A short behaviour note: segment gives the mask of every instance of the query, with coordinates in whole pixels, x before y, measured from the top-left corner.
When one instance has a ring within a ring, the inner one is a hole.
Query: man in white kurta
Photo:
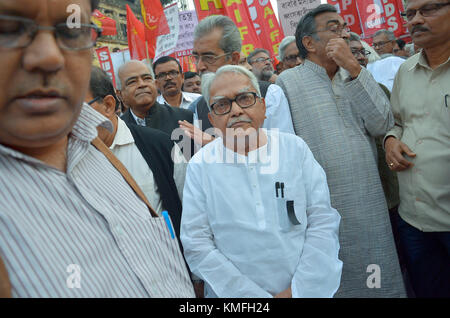
[[[209,116],[214,126],[222,131],[223,135],[201,149],[191,160],[188,166],[184,191],[181,236],[186,260],[192,272],[205,282],[205,297],[332,297],[339,287],[342,263],[338,258],[339,245],[338,236],[340,217],[338,213],[331,205],[325,174],[302,139],[294,135],[270,130],[259,129],[265,117],[265,106],[262,98],[256,96],[254,104],[248,103],[251,94],[260,95],[256,78],[243,67],[228,65],[203,80],[202,90],[207,101],[212,109]],[[257,142],[245,144],[245,152],[239,146],[239,142],[256,136]],[[223,115],[224,104],[229,106],[229,112]],[[237,146],[229,141],[237,140]]]

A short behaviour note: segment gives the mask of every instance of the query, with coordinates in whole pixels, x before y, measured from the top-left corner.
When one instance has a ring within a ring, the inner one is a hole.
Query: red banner
[[[240,32],[242,41],[242,48],[241,50],[246,56],[256,48],[262,47],[261,41],[258,37],[255,29],[253,25],[247,5],[245,0],[223,0],[223,6],[227,16],[233,20]]]
[[[138,20],[128,5],[126,5],[127,11],[127,32],[128,44],[130,52],[131,59],[140,60],[146,59],[145,35],[144,24]]]
[[[269,0],[247,0],[248,9],[255,29],[258,36],[263,46],[262,47],[266,49],[270,52],[272,57],[276,57],[278,54],[278,48],[280,43],[284,37],[284,33],[279,24],[271,4]]]
[[[100,64],[101,69],[105,71],[110,77],[113,83],[114,87],[116,87],[116,83],[115,74],[111,57],[108,47],[102,47],[95,50]]]
[[[337,8],[338,12],[345,21],[350,29],[359,35],[363,34],[362,33],[361,24],[356,3],[356,0],[328,0],[328,3],[333,5]]]
[[[170,34],[170,29],[168,25],[166,17],[162,6],[160,0],[140,0],[141,6],[141,13],[144,21],[145,31],[145,39],[147,43],[149,55],[150,58],[154,58],[155,54],[157,38],[159,35]]]
[[[98,10],[94,10],[92,17],[92,22],[96,24],[98,27],[102,28],[102,36],[106,36],[108,35],[112,36],[117,35],[116,21],[115,20],[104,15]]]
[[[356,0],[362,27],[364,39],[370,37],[379,30],[386,29],[394,32],[394,33],[397,38],[403,35],[407,32],[403,25],[404,21],[400,14],[403,9],[403,4],[400,5],[401,1],[393,0]]]
[[[211,15],[226,15],[225,11],[223,7],[222,2],[221,0],[194,0],[195,7],[197,14],[198,21],[200,21],[204,18]]]

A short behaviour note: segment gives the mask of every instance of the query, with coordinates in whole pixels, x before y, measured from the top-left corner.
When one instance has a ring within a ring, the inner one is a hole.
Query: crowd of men
[[[205,17],[195,28],[192,58],[199,72],[183,72],[179,60],[165,55],[152,63],[132,60],[120,66],[116,89],[105,72],[92,65],[91,51],[101,30],[90,23],[91,12],[99,5],[97,0],[5,0],[0,3],[0,151],[0,297],[245,297],[286,298],[309,297],[450,297],[450,3],[443,0],[408,0],[404,15],[413,43],[407,44],[387,29],[374,34],[371,46],[350,30],[333,5],[321,4],[300,18],[295,35],[281,40],[276,65],[268,50],[257,48],[247,56],[243,55],[240,31],[231,19],[221,15]],[[73,30],[66,25],[67,5],[79,5],[81,25]]]

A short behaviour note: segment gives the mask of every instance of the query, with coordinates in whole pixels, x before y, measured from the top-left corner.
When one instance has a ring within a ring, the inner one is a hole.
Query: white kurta
[[[223,146],[223,140],[219,138],[202,148],[191,160],[188,166],[184,190],[181,235],[185,257],[193,273],[205,281],[205,297],[271,297],[291,287],[293,297],[332,297],[339,287],[342,267],[342,263],[338,258],[339,247],[338,234],[340,215],[330,204],[330,197],[325,174],[302,139],[294,135],[267,131],[268,143],[246,156],[241,156]],[[300,224],[293,225],[287,218],[286,203],[289,199],[294,201],[295,215]],[[276,197],[275,182],[284,182],[284,198]],[[282,225],[286,220],[288,227],[283,229]]]

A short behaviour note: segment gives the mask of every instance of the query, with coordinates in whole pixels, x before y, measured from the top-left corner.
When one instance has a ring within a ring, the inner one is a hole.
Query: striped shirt
[[[84,104],[79,118],[70,135],[67,152],[67,173],[62,172],[21,153],[0,145],[0,252],[10,276],[13,297],[194,297],[192,286],[176,240],[170,238],[163,218],[152,218],[145,204],[138,198],[119,173],[100,152],[89,143],[97,136],[96,126],[104,124],[105,118]]]

